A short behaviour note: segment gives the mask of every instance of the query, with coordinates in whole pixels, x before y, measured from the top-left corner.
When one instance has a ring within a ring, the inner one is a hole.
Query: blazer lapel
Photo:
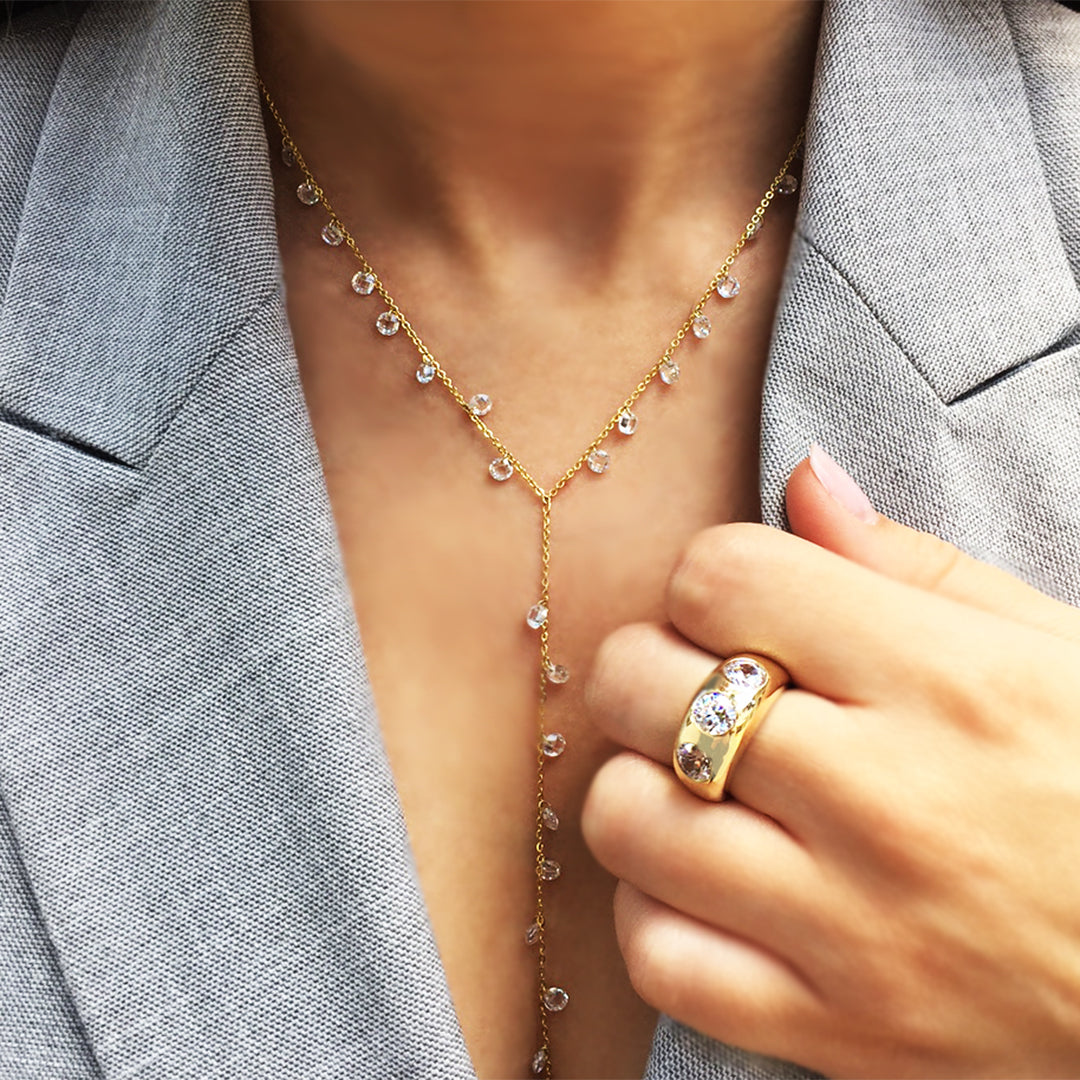
[[[0,493],[5,592],[0,607],[5,647],[0,679],[0,779],[23,862],[73,997],[106,1076],[155,1078],[460,1077],[471,1073],[423,906],[367,683],[345,576],[285,317],[269,175],[244,4],[90,5],[59,78],[30,187],[0,326],[0,449],[8,482]]]
[[[981,556],[1014,568],[1059,594],[1068,589],[1066,569],[1020,519],[1031,512],[1031,479],[1047,476],[1048,440],[1033,418],[1047,411],[1070,377],[1063,360],[1079,339],[1080,297],[1049,193],[1053,186],[1044,171],[1010,22],[999,4],[961,4],[928,0],[882,5],[869,0],[839,0],[826,5],[807,143],[802,200],[773,339],[763,410],[762,491],[764,520],[781,523],[784,482],[812,439],[820,441],[853,470],[882,511],[946,536]],[[1022,30],[1028,53],[1034,57],[1056,18],[1053,3],[1010,5],[1008,18]],[[1047,516],[1039,532],[1065,540],[1078,532],[1070,481],[1063,476],[1061,505],[1042,497],[1035,512]]]

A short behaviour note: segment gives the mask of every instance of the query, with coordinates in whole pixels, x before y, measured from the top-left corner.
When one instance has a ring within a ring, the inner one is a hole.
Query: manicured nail
[[[878,520],[878,515],[868,498],[856,482],[820,445],[814,443],[810,445],[809,458],[811,469],[821,485],[832,498],[851,514],[865,523],[871,524]]]

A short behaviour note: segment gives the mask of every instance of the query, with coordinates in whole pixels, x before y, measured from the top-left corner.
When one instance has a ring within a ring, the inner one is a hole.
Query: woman
[[[1078,149],[1075,15],[1048,2],[973,13],[929,2],[883,10],[834,5],[403,6],[256,6],[253,55],[241,4],[34,10],[2,45],[5,146],[3,243],[4,595],[5,994],[0,1040],[6,1076],[524,1076],[539,1044],[554,1075],[776,1075],[789,1069],[724,1044],[842,1076],[1077,1072],[1076,872],[1062,854],[1075,840],[1072,693],[1078,639],[1074,439]],[[808,113],[804,184],[797,200],[775,195],[730,268],[740,294],[707,301],[713,333],[678,346],[679,383],[656,380],[632,407],[640,427],[602,442],[611,468],[580,471],[551,502],[551,589],[540,580],[537,492],[488,473],[492,446],[435,379],[418,385],[416,344],[372,326],[389,301],[350,290],[356,257],[319,230],[340,220],[455,384],[494,402],[480,418],[548,492],[659,357],[768,191]],[[754,735],[719,807],[683,791],[669,759],[684,708],[719,659],[748,650],[782,663],[794,680]],[[545,963],[570,1000],[537,1039],[537,950],[521,940],[533,913],[537,637],[523,617],[542,593],[550,602],[549,651],[571,679],[546,687],[546,732],[566,733],[566,751],[542,773],[560,827],[543,840],[561,875],[543,886]],[[281,160],[275,120],[260,111],[255,66],[338,220],[294,197],[305,173]],[[816,439],[860,477],[871,502],[820,452],[794,472],[786,497],[794,538],[753,523],[780,524],[786,481]],[[888,520],[927,529],[1038,584],[1054,601]]]

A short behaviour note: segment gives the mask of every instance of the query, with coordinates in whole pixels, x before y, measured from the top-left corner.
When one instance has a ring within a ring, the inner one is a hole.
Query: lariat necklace
[[[492,481],[501,485],[516,475],[534,495],[540,506],[539,540],[540,570],[536,601],[524,615],[524,623],[538,642],[538,723],[535,750],[535,904],[532,921],[523,933],[523,944],[537,953],[538,1045],[529,1062],[533,1076],[552,1077],[552,1055],[549,1024],[551,1017],[567,1008],[571,997],[566,989],[548,980],[545,890],[562,875],[560,863],[549,856],[548,837],[560,828],[559,814],[545,799],[545,768],[568,748],[563,733],[547,730],[545,713],[550,688],[566,684],[571,677],[567,667],[553,659],[551,644],[552,616],[549,598],[553,501],[583,469],[599,475],[607,472],[613,457],[605,445],[613,435],[631,437],[639,424],[633,407],[656,380],[668,388],[678,382],[681,371],[674,354],[688,335],[701,341],[709,336],[713,327],[705,309],[715,295],[722,302],[731,302],[740,293],[740,283],[731,271],[740,252],[760,229],[766,212],[776,195],[792,195],[798,182],[789,170],[801,147],[804,131],[799,133],[778,174],[772,180],[734,246],[659,359],[631,391],[576,460],[546,489],[485,420],[494,406],[489,394],[477,393],[467,398],[418,334],[358,246],[305,161],[261,78],[259,84],[269,111],[281,132],[281,157],[286,167],[297,167],[303,178],[296,189],[297,200],[307,207],[321,206],[327,216],[320,238],[330,247],[347,246],[360,265],[350,279],[351,290],[362,298],[377,294],[385,306],[373,321],[376,332],[387,339],[403,331],[419,355],[414,377],[421,386],[439,383],[495,453],[487,468]]]

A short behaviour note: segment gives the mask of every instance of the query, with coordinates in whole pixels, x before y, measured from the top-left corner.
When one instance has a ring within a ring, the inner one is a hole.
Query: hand
[[[670,580],[667,605],[673,628],[638,624],[615,632],[601,649],[588,695],[597,722],[628,751],[610,759],[594,779],[584,814],[585,837],[599,860],[620,879],[614,908],[620,943],[634,986],[648,1003],[717,1039],[836,1076],[1080,1076],[1080,613],[939,541],[878,516],[834,462],[817,454],[795,470],[788,487],[788,512],[796,537],[752,523],[720,526],[695,537]],[[670,768],[673,738],[690,699],[720,658],[742,651],[762,652],[786,666],[793,681],[754,734],[728,782],[729,801],[710,805],[683,788]]]

